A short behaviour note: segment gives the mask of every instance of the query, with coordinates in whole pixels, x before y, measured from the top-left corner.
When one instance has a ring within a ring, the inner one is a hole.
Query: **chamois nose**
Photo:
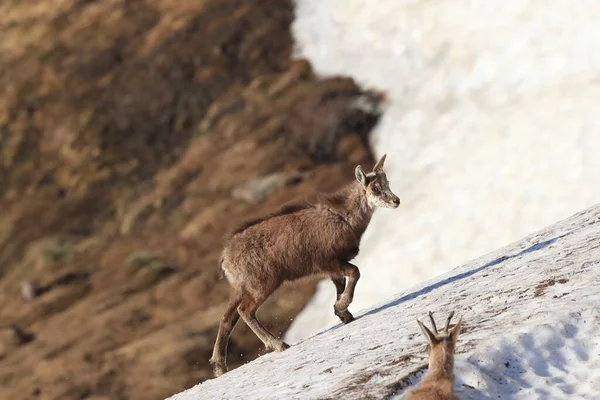
[[[394,201],[392,201],[395,206],[399,206],[400,204],[400,199],[397,197],[392,200]]]

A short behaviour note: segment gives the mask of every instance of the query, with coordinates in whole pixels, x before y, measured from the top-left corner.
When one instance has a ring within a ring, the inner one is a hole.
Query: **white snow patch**
[[[415,321],[431,310],[441,319],[452,309],[463,316],[463,331],[458,340],[456,362],[456,391],[464,399],[600,399],[600,281],[600,204],[505,247],[412,288],[368,310],[350,324],[331,328],[280,353],[267,354],[216,379],[209,380],[170,398],[175,400],[220,399],[398,399],[423,376],[427,364],[424,340]]]
[[[492,336],[467,357],[458,359],[455,368],[458,377],[455,389],[462,400],[500,398],[523,399],[586,399],[600,398],[600,339],[597,334],[597,330],[600,325],[600,311],[596,309],[555,316],[545,323],[536,325],[528,324],[521,325],[517,331],[508,335]],[[402,399],[407,392],[403,392],[389,398],[395,400]],[[411,385],[417,385],[422,375],[411,381]]]
[[[371,140],[377,157],[387,152],[386,168],[391,187],[403,202],[398,210],[378,210],[362,240],[360,255],[355,260],[362,273],[350,311],[362,310],[394,294],[569,215],[600,200],[600,78],[600,2],[577,0],[514,1],[494,0],[455,0],[433,1],[395,0],[298,0],[293,30],[299,55],[308,59],[320,75],[349,75],[363,85],[385,90],[391,102]],[[292,344],[336,322],[330,310],[335,298],[334,286],[326,280],[285,336]]]

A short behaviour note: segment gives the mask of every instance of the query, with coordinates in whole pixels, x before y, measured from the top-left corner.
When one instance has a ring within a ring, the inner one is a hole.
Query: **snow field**
[[[353,262],[362,270],[351,312],[358,312],[392,295],[528,234],[600,201],[600,120],[600,50],[600,3],[580,0],[560,1],[446,0],[442,1],[382,0],[297,0],[293,30],[298,56],[307,58],[320,75],[348,75],[365,86],[385,91],[391,101],[371,139],[376,158],[387,152],[386,169],[392,190],[403,200],[398,210],[377,210],[361,244],[361,252]],[[330,310],[336,294],[332,284],[325,280],[307,308],[297,317],[284,338],[293,344],[337,322]]]
[[[599,399],[600,296],[600,205],[586,210],[510,245],[406,290],[365,311],[353,322],[344,326],[338,324],[279,353],[269,353],[216,379],[208,380],[169,399],[173,400],[218,399],[397,399],[427,371],[427,358],[424,339],[416,323],[415,318],[425,319],[430,309],[439,321],[452,310],[463,317],[463,330],[458,340],[456,360],[456,391],[466,399]]]

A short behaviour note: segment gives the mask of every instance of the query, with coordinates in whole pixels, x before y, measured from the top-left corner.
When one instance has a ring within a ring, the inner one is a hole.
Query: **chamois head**
[[[400,200],[391,190],[385,173],[383,170],[383,165],[385,161],[386,155],[385,153],[375,165],[372,172],[366,174],[360,165],[356,166],[355,173],[357,181],[362,184],[366,192],[367,200],[370,206],[375,207],[396,208],[400,205]]]
[[[451,330],[449,328],[450,322],[454,314],[453,310],[448,317],[443,332],[438,332],[433,316],[432,312],[429,312],[429,316],[433,330],[433,332],[426,327],[421,321],[417,319],[417,322],[428,342],[427,349],[430,356],[430,369],[432,362],[436,362],[436,357],[432,357],[436,353],[438,353],[446,358],[450,358],[454,356],[456,342],[460,332],[462,319],[461,317]]]

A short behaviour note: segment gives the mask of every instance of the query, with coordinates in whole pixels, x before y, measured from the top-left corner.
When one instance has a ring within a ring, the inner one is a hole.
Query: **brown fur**
[[[376,206],[396,208],[401,201],[391,192],[383,167],[385,154],[368,175],[358,166],[355,172],[358,181],[335,193],[323,195],[315,204],[303,203],[288,204],[275,213],[246,223],[227,236],[220,265],[232,287],[230,302],[221,322],[211,361],[215,366],[215,375],[219,376],[226,371],[226,353],[228,338],[240,315],[248,325],[270,350],[282,351],[289,346],[266,330],[256,318],[256,312],[263,303],[282,283],[313,275],[329,276],[336,287],[337,299],[333,311],[345,323],[352,322],[353,316],[347,309],[353,298],[355,287],[360,275],[358,268],[349,262],[358,254],[360,241]]]
[[[449,329],[450,321],[455,312],[452,312],[447,319],[445,328],[443,332],[438,332],[431,311],[429,314],[433,328],[433,332],[419,321],[417,321],[428,342],[429,358],[429,369],[427,374],[416,388],[412,389],[407,395],[406,400],[460,400],[454,393],[454,360],[456,343],[461,327],[461,320],[451,329]]]

